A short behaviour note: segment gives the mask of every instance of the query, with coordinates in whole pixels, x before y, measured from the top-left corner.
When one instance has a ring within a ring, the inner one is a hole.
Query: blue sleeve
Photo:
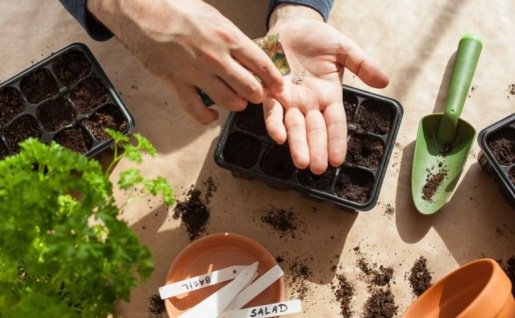
[[[86,4],[86,0],[60,0],[60,1],[70,14],[74,16],[92,38],[99,41],[104,41],[112,37],[113,35],[110,31],[93,16],[87,11]]]
[[[267,21],[267,27],[269,18],[275,7],[283,3],[296,4],[307,6],[312,8],[320,13],[323,17],[325,21],[327,21],[329,14],[335,0],[271,0],[269,5]]]

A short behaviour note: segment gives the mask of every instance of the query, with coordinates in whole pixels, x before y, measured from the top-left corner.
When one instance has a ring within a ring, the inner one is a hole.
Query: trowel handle
[[[460,40],[454,63],[450,85],[448,91],[444,112],[437,131],[437,139],[440,144],[451,144],[455,139],[458,121],[463,109],[463,108],[479,58],[482,48],[481,40],[477,36],[466,34]]]

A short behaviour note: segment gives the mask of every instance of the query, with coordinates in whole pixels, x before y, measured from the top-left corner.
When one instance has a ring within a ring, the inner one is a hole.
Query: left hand
[[[309,167],[314,174],[322,174],[327,168],[329,162],[334,168],[344,163],[347,146],[347,130],[346,117],[342,97],[342,83],[343,69],[347,68],[367,84],[378,89],[388,85],[388,77],[381,69],[370,61],[356,43],[323,21],[319,13],[305,6],[285,4],[277,7],[271,17],[268,35],[278,34],[292,72],[286,78],[283,92],[265,99],[264,104],[265,123],[269,134],[276,143],[283,144],[287,139],[294,165],[301,170]]]

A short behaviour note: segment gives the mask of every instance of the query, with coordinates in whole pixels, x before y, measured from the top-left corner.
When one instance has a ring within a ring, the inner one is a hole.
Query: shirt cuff
[[[92,38],[98,41],[103,41],[107,40],[113,36],[109,29],[107,28],[92,15],[87,9],[86,4],[87,0],[59,0],[67,10],[83,27]]]
[[[268,9],[268,13],[266,21],[267,28],[268,30],[269,20],[270,16],[273,11],[275,7],[281,4],[295,4],[307,6],[319,12],[322,16],[325,22],[326,20],[327,22],[329,14],[335,0],[271,0]]]

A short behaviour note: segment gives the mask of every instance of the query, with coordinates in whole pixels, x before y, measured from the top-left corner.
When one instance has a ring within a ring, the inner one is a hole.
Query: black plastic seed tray
[[[110,128],[129,135],[134,127],[134,119],[91,52],[84,44],[75,43],[55,53],[8,80],[0,84],[0,158],[19,151],[18,143],[29,137],[37,138],[46,143],[53,141],[89,157],[93,157],[112,145],[113,140],[105,134],[104,129]]]
[[[481,151],[478,160],[482,168],[489,173],[496,176],[499,180],[501,185],[501,191],[506,200],[515,207],[515,113],[481,130],[478,136],[478,141]]]
[[[323,175],[317,176],[306,170],[297,170],[291,160],[288,145],[278,145],[268,136],[264,123],[262,105],[249,105],[244,111],[230,114],[227,119],[218,141],[214,156],[218,165],[231,171],[235,176],[260,180],[275,188],[283,190],[293,189],[312,199],[326,201],[347,209],[363,211],[370,210],[376,205],[383,180],[403,115],[403,109],[400,103],[392,99],[348,86],[343,86],[344,103],[348,124],[348,149],[346,162],[340,167],[328,169]]]

